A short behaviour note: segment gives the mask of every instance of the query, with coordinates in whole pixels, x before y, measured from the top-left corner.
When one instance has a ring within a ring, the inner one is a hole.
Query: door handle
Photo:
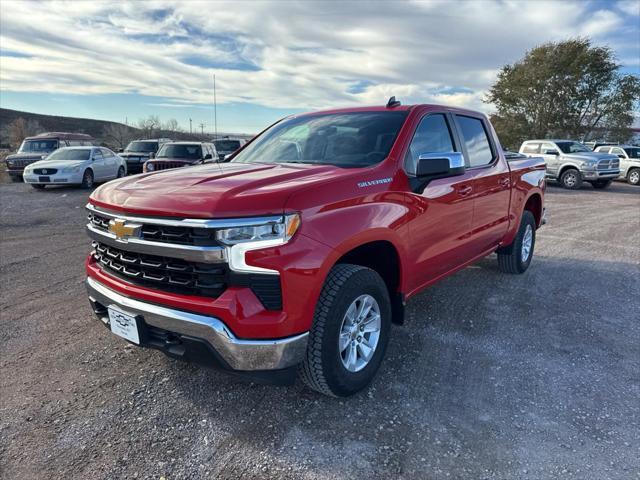
[[[460,196],[468,196],[472,191],[473,190],[471,186],[460,186],[457,191]]]
[[[499,185],[505,187],[509,187],[510,185],[510,179],[508,178],[503,178],[499,180]]]

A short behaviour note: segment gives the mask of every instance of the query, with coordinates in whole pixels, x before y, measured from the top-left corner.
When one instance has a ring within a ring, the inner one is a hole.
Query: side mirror
[[[548,149],[550,150],[545,150],[544,153],[546,155],[552,155],[556,156],[560,154],[555,150]]]
[[[617,156],[619,157],[617,158],[624,159],[627,157],[623,154],[618,154]]]
[[[462,154],[458,152],[448,152],[444,153],[424,153],[419,155],[416,170],[416,176],[422,179],[429,179],[442,178],[463,175],[465,172],[465,167],[464,158]]]
[[[209,153],[207,153],[203,158],[204,160],[208,160],[212,159],[212,155]]]
[[[124,151],[124,149],[123,148],[119,148],[118,151],[118,153],[123,153]]]
[[[225,160],[226,155],[224,154],[218,154],[218,162],[224,162]]]
[[[150,152],[149,157],[151,159],[155,158],[156,154],[155,152]]]

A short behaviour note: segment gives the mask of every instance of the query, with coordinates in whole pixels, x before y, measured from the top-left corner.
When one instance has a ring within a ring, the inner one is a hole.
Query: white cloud
[[[47,5],[6,1],[1,4],[0,49],[28,56],[3,56],[0,68],[2,90],[68,92],[83,94],[132,92],[166,98],[166,104],[211,103],[212,73],[216,73],[219,102],[251,102],[267,106],[311,109],[353,104],[379,104],[394,94],[406,103],[431,101],[484,109],[481,98],[502,65],[519,59],[526,50],[542,42],[586,34],[598,39],[620,29],[621,17],[611,10],[590,11],[587,2],[532,2],[490,0],[453,3],[442,1],[414,2],[225,2],[78,2]],[[624,12],[628,5],[621,1],[616,7]],[[200,61],[201,67],[184,62]],[[212,62],[220,67],[206,68]],[[252,70],[237,70],[242,65]]]

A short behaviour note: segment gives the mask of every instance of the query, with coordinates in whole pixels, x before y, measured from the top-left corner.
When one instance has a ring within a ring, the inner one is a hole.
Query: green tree
[[[485,99],[496,107],[492,120],[503,144],[515,149],[527,138],[570,138],[585,141],[596,139],[625,141],[631,136],[630,128],[633,122],[633,112],[638,106],[640,99],[640,80],[637,76],[621,73],[611,48],[592,46],[589,39],[579,38],[556,43],[547,43],[527,52],[522,60],[503,67]]]

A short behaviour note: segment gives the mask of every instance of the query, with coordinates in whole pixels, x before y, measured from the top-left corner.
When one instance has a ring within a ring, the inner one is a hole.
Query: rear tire
[[[522,274],[527,270],[533,257],[535,244],[536,232],[536,224],[534,215],[529,210],[524,210],[520,225],[516,237],[511,245],[498,249],[498,266],[503,273],[516,274]]]
[[[30,184],[33,188],[39,190],[43,190],[45,187],[45,185],[39,184]]]
[[[121,178],[125,176],[125,170],[123,166],[120,166],[117,173],[117,177],[115,178]]]
[[[391,322],[391,303],[386,285],[377,272],[361,266],[348,264],[338,264],[332,268],[327,277],[315,309],[313,325],[310,331],[305,359],[298,369],[300,377],[307,386],[316,391],[329,396],[342,397],[351,395],[365,388],[374,377],[383,359],[389,338]]]
[[[88,169],[84,171],[81,187],[85,189],[89,189],[93,187],[94,183],[94,178],[92,170]]]
[[[640,168],[632,168],[634,169],[630,169],[627,175],[627,182],[632,185],[636,186],[640,184]]]
[[[564,188],[572,190],[577,190],[581,188],[582,182],[582,178],[580,172],[576,169],[570,168],[565,170],[560,177],[560,182]]]

